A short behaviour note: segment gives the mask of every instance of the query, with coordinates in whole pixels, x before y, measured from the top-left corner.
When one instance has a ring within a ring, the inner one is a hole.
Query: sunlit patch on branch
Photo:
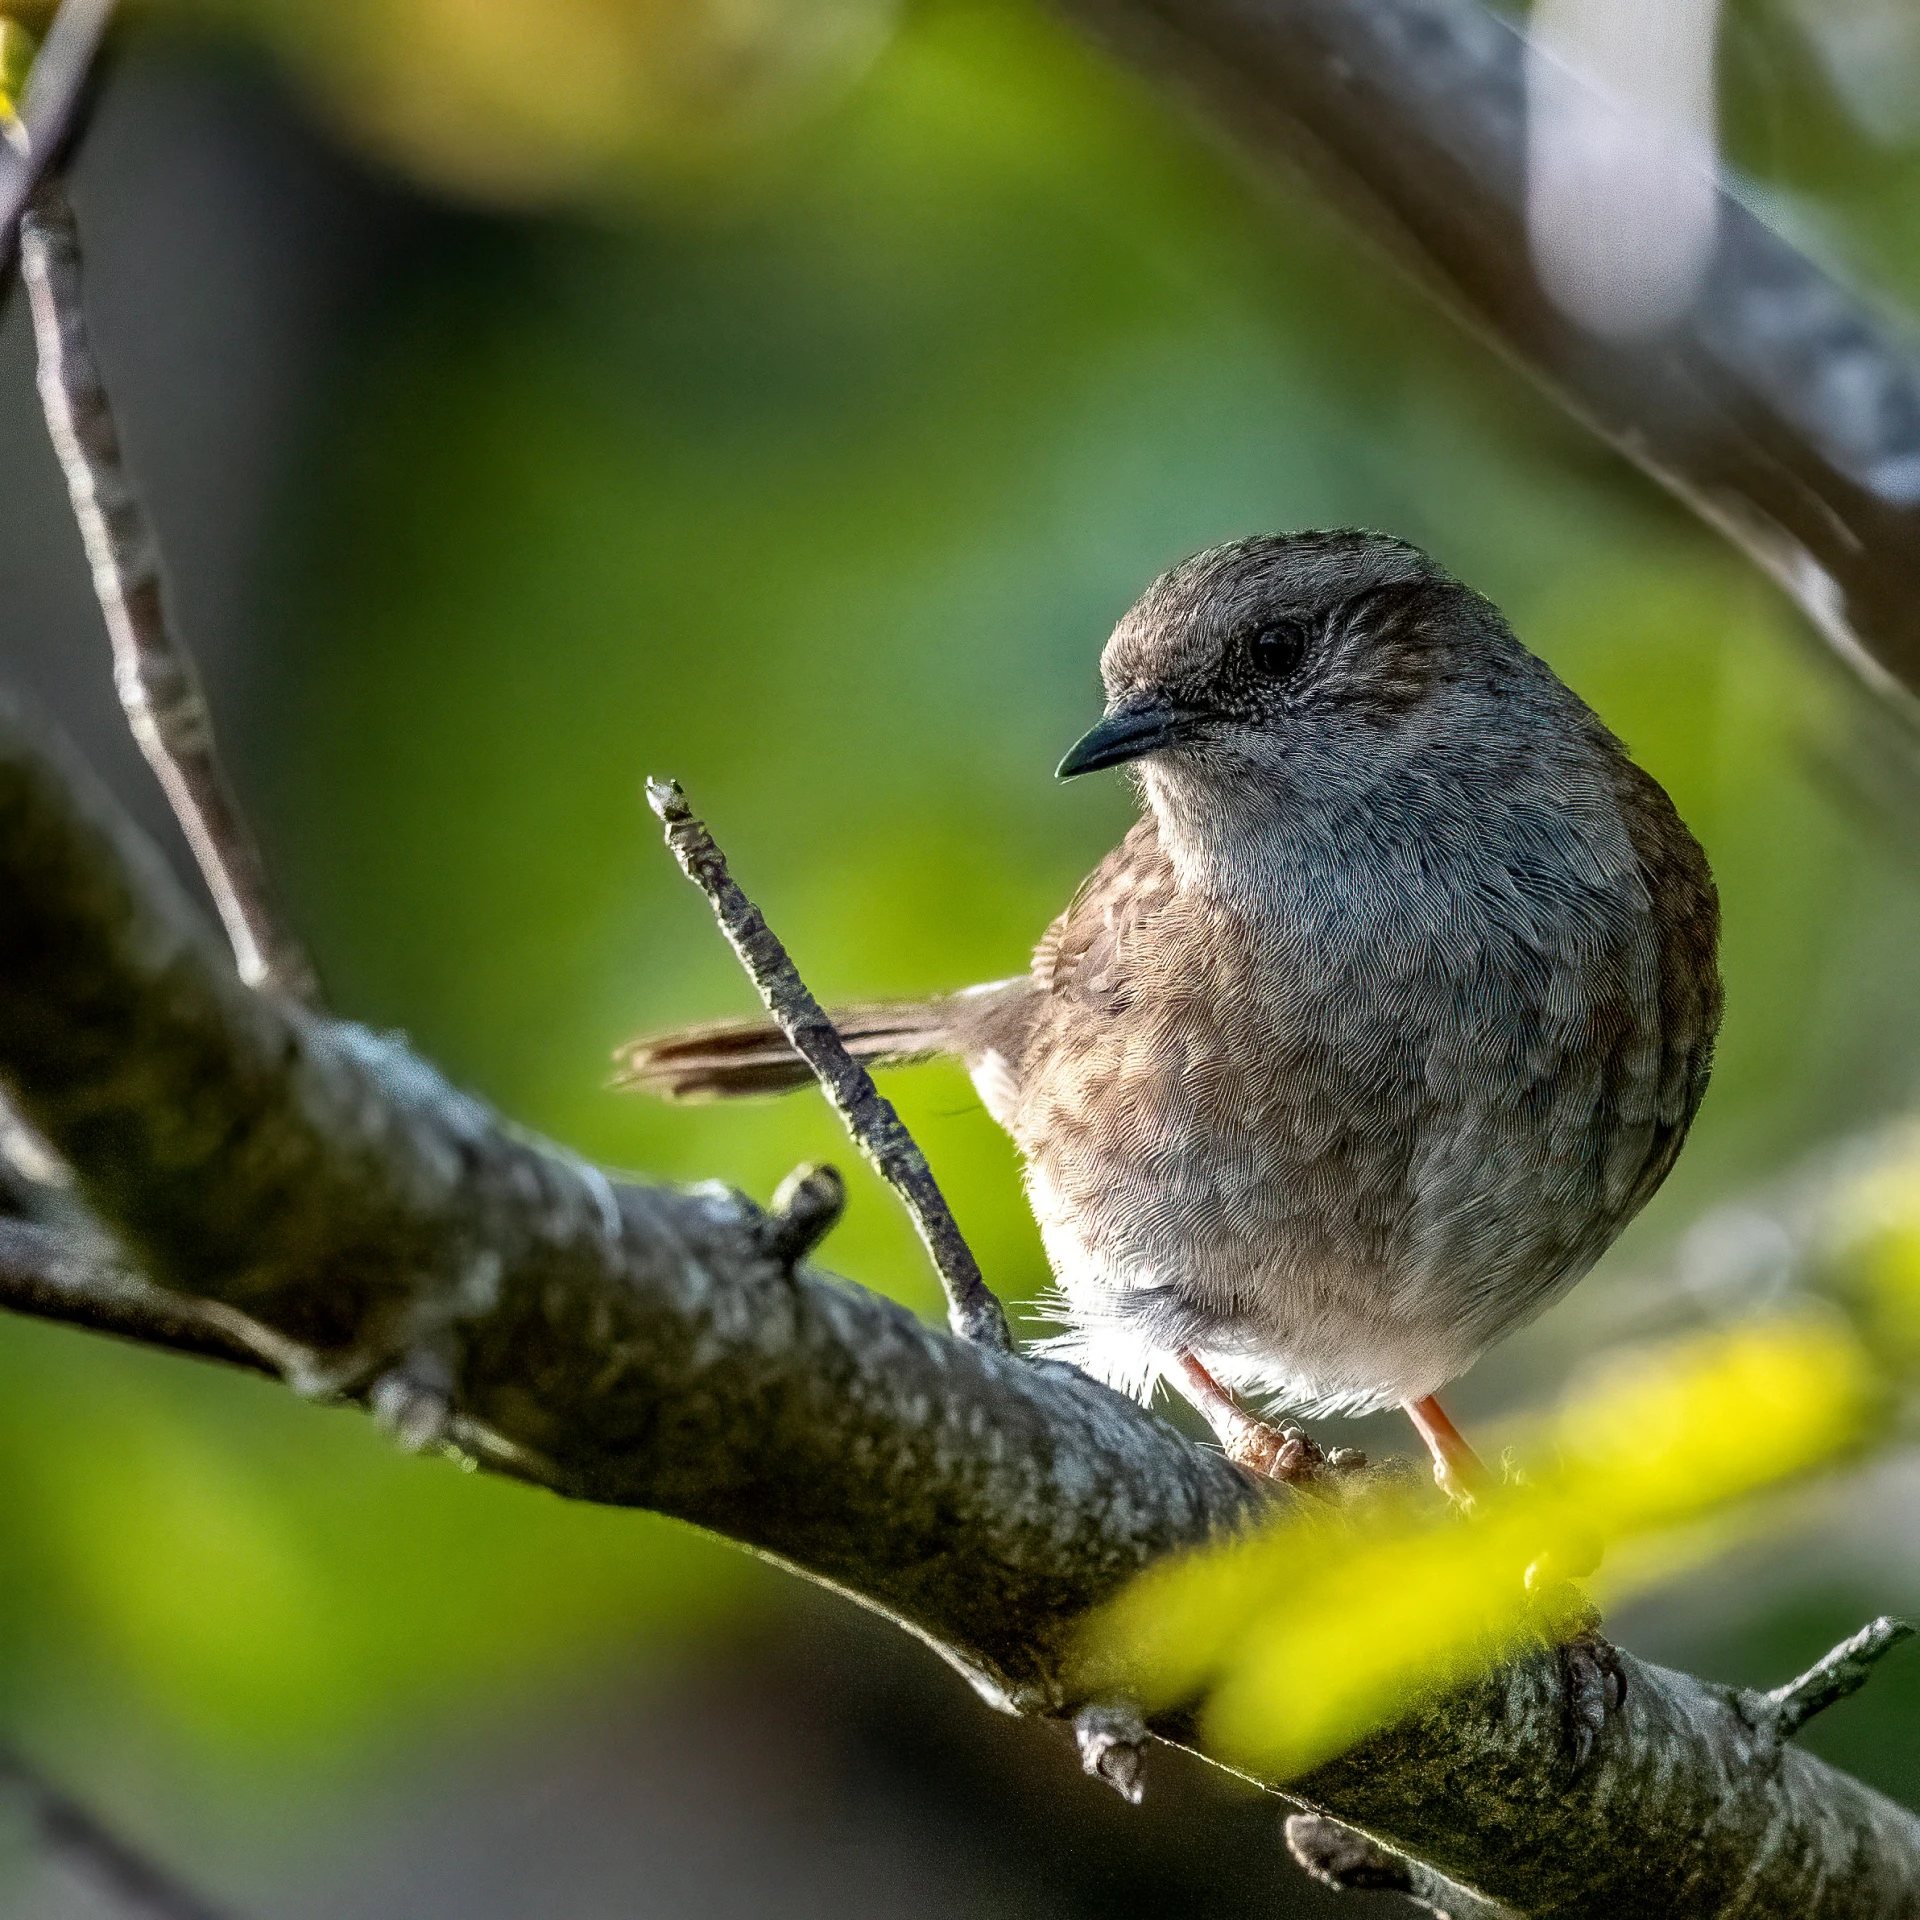
[[[1531,17],[1527,71],[1528,159],[1527,222],[1534,263],[1548,294],[1572,319],[1599,335],[1629,336],[1668,326],[1690,307],[1714,251],[1717,217],[1715,64],[1718,0],[1538,0]]]

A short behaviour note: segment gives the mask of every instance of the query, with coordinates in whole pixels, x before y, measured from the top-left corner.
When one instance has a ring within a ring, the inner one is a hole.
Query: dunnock
[[[1705,1089],[1721,1004],[1717,896],[1704,855],[1662,789],[1486,602],[1410,545],[1370,532],[1316,532],[1251,539],[1202,553],[1161,576],[1116,628],[1101,657],[1107,712],[1061,762],[1062,778],[1128,763],[1147,801],[1143,816],[1044,935],[1025,974],[928,1002],[852,1008],[834,1017],[855,1055],[877,1064],[959,1054],[991,1113],[1017,1140],[1069,1331],[1054,1347],[1106,1381],[1144,1396],[1164,1377],[1197,1403],[1236,1454],[1257,1455],[1263,1430],[1229,1395],[1236,1387],[1309,1412],[1406,1405],[1447,1479],[1465,1476],[1473,1458],[1432,1396],[1581,1277],[1656,1189],[1674,1162]],[[714,1025],[626,1049],[629,1081],[681,1098],[785,1090],[810,1078],[774,1028],[758,1022]]]

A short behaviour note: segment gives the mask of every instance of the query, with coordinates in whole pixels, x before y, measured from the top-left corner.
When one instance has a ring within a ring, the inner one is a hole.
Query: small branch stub
[[[1148,1732],[1137,1708],[1126,1702],[1101,1702],[1082,1707],[1074,1716],[1073,1729],[1083,1768],[1088,1775],[1104,1782],[1131,1804],[1140,1805],[1144,1796],[1143,1762]]]
[[[665,827],[667,843],[685,874],[707,895],[723,933],[776,1023],[815,1075],[861,1152],[902,1198],[931,1257],[947,1297],[950,1325],[963,1337],[1002,1352],[1014,1350],[1004,1311],[989,1289],[921,1151],[866,1069],[854,1060],[765,919],[732,878],[723,855],[703,823],[693,813],[677,782],[648,780],[648,802]]]
[[[1365,1834],[1325,1815],[1310,1812],[1291,1815],[1284,1824],[1287,1849],[1301,1868],[1324,1885],[1339,1891],[1372,1891],[1398,1893],[1439,1920],[1517,1920],[1511,1911],[1445,1879],[1431,1868],[1388,1850]]]
[[[450,1357],[435,1347],[427,1347],[408,1354],[402,1364],[379,1377],[369,1391],[368,1405],[376,1420],[404,1452],[420,1455],[441,1449],[449,1440],[453,1418],[454,1369]]]
[[[1372,1890],[1412,1893],[1407,1862],[1354,1829],[1321,1815],[1303,1812],[1287,1818],[1284,1831],[1289,1851],[1301,1868],[1326,1885],[1345,1891]]]
[[[1588,1766],[1605,1732],[1608,1716],[1619,1712],[1625,1704],[1627,1682],[1618,1651],[1599,1633],[1597,1622],[1584,1625],[1558,1649],[1566,1701],[1566,1731],[1572,1771],[1577,1777]],[[1575,1593],[1569,1584],[1561,1590],[1570,1597]]]
[[[793,1170],[775,1191],[763,1230],[768,1253],[788,1269],[807,1257],[841,1219],[847,1197],[844,1179],[835,1167],[824,1163],[807,1163]]]
[[[1832,1650],[1807,1671],[1786,1685],[1756,1697],[1761,1717],[1777,1739],[1788,1740],[1818,1714],[1863,1687],[1880,1659],[1916,1632],[1912,1623],[1882,1615]]]

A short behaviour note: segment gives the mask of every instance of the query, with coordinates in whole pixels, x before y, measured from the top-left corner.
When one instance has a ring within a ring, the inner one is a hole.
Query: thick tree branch
[[[947,1298],[950,1323],[956,1333],[1005,1353],[1014,1350],[1004,1311],[990,1290],[921,1150],[864,1067],[855,1060],[762,915],[731,878],[725,858],[675,782],[648,781],[648,801],[665,828],[668,845],[685,874],[707,897],[724,935],[781,1031],[809,1066],[861,1152],[902,1199],[933,1262]]]
[[[786,1267],[768,1248],[766,1218],[726,1195],[627,1185],[506,1127],[396,1042],[244,989],[163,865],[76,764],[45,749],[10,711],[0,721],[0,1076],[150,1282],[261,1334],[296,1387],[368,1400],[439,1396],[437,1432],[490,1465],[590,1499],[669,1512],[774,1556],[907,1624],[1004,1707],[1050,1714],[1079,1707],[1073,1636],[1083,1617],[1155,1558],[1220,1538],[1296,1494],[1260,1484],[1068,1367],[1018,1360],[932,1330],[890,1302]],[[1318,1809],[1521,1913],[1920,1916],[1920,1821],[1755,1724],[1734,1694],[1624,1658],[1629,1692],[1587,1769],[1570,1775],[1560,1660],[1544,1645],[1413,1714],[1287,1789]]]
[[[1065,1703],[1064,1628],[1156,1555],[1232,1527],[1263,1497],[1239,1472],[1064,1366],[1028,1363],[936,1334],[891,1302],[788,1272],[766,1248],[763,1219],[726,1196],[622,1185],[560,1150],[513,1133],[397,1043],[246,991],[151,848],[128,829],[79,767],[57,768],[10,715],[0,730],[0,1068],[25,1115],[76,1168],[83,1194],[152,1281],[228,1308],[286,1343],[288,1375],[307,1392],[362,1395],[421,1355],[446,1355],[455,1407],[496,1453],[525,1456],[579,1496],[676,1512],[853,1589],[952,1648],[988,1690],[1034,1708]],[[891,1569],[872,1563],[881,1536]]]
[[[1717,252],[1691,312],[1653,338],[1609,342],[1581,330],[1542,291],[1529,254],[1526,221],[1526,100],[1522,33],[1477,0],[1060,0],[1063,7],[1261,158],[1301,166],[1429,289],[1548,387],[1572,411],[1691,504],[1784,586],[1839,652],[1881,691],[1920,689],[1920,366],[1901,331],[1768,227],[1730,192],[1719,195]]]

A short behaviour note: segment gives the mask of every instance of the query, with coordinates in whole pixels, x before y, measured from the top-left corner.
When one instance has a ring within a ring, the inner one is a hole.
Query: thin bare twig
[[[0,291],[4,290],[22,214],[65,141],[79,107],[102,40],[115,9],[115,0],[63,0],[31,69],[22,103],[19,145],[0,141]]]
[[[11,1749],[0,1745],[0,1791],[25,1804],[47,1852],[127,1914],[150,1920],[225,1920],[225,1913],[185,1886],[107,1828],[88,1809],[52,1783]]]
[[[666,829],[667,844],[684,872],[707,896],[723,932],[772,1017],[813,1072],[862,1154],[901,1197],[932,1260],[946,1294],[950,1325],[962,1337],[1008,1353],[1013,1347],[1004,1311],[987,1285],[919,1147],[864,1067],[855,1061],[764,918],[731,877],[724,857],[702,822],[692,812],[677,782],[648,780],[646,797]]]
[[[49,431],[65,476],[113,648],[116,687],[136,740],[165,790],[220,914],[244,981],[303,999],[314,998],[314,976],[304,953],[273,908],[265,866],[218,759],[210,711],[191,653],[166,620],[156,536],[126,471],[119,435],[86,325],[82,297],[82,263],[77,226],[57,181],[43,182],[21,226],[21,256],[38,350],[38,383]]]
[[[1794,1680],[1759,1697],[1759,1705],[1777,1738],[1789,1739],[1817,1715],[1864,1686],[1877,1662],[1895,1646],[1915,1634],[1915,1628],[1905,1621],[1882,1615],[1825,1655],[1814,1666]]]

